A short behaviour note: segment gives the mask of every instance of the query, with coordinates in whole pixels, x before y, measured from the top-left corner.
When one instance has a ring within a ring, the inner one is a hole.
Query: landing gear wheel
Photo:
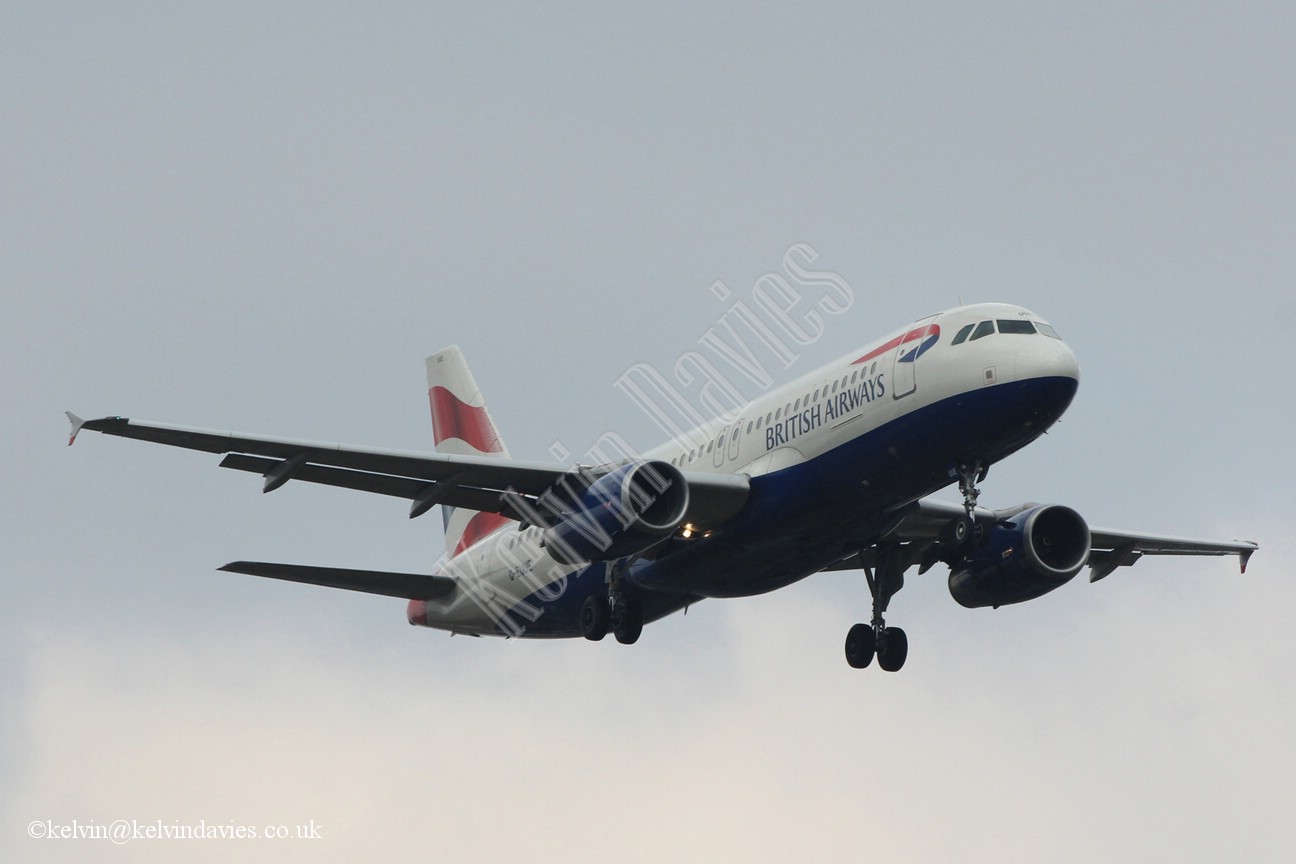
[[[946,545],[956,552],[970,547],[977,532],[976,521],[965,515],[953,519],[946,527],[941,538],[942,545]]]
[[[632,644],[637,641],[641,633],[643,625],[642,607],[637,600],[628,599],[614,607],[612,614],[612,626],[615,637],[620,644]]]
[[[845,653],[848,664],[853,668],[860,669],[869,666],[875,654],[875,634],[871,625],[860,623],[856,623],[848,632],[845,644]]]
[[[849,632],[844,646],[848,664],[855,668],[865,668],[876,655],[880,667],[887,671],[899,671],[907,656],[907,639],[902,629],[886,627],[884,615],[893,595],[903,587],[905,570],[910,566],[905,549],[899,543],[878,543],[872,556],[861,553],[861,562],[873,601],[873,617],[869,624],[855,624]],[[950,524],[944,531],[940,542],[951,543],[957,530],[961,542],[970,542],[975,533],[975,522],[969,517]],[[877,567],[871,566],[870,557]]]
[[[877,655],[879,667],[885,671],[892,672],[899,671],[904,664],[907,657],[907,637],[904,631],[897,627],[890,627],[882,630],[878,636],[877,645]]]
[[[610,612],[608,603],[606,598],[599,596],[588,596],[582,606],[580,616],[580,625],[582,634],[587,640],[598,641],[604,638],[608,631],[610,623]]]

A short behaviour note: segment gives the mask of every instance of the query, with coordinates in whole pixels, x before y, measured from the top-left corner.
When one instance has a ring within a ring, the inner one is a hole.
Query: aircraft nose
[[[1074,353],[1068,345],[1059,339],[1043,336],[1041,334],[1026,340],[1016,353],[1014,363],[1016,380],[1023,380],[1037,378],[1066,378],[1079,382],[1079,366]]]

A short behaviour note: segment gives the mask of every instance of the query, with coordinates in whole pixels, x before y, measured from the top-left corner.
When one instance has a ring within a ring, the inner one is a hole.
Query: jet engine
[[[1075,576],[1088,560],[1091,541],[1089,528],[1081,516],[1070,508],[1057,505],[1031,506],[993,526],[982,545],[952,565],[949,580],[949,591],[957,602],[968,608],[1006,605],[1034,599],[1059,587]]]
[[[543,533],[543,544],[556,561],[567,564],[614,560],[643,551],[669,537],[682,522],[689,503],[688,486],[681,472],[667,461],[649,461],[623,465],[600,477],[558,515],[557,520]]]

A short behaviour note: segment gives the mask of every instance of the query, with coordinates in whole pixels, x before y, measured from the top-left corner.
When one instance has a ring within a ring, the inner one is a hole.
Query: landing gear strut
[[[849,665],[855,668],[866,668],[875,657],[883,671],[899,671],[907,658],[908,646],[906,633],[899,628],[886,626],[884,615],[892,596],[903,587],[905,571],[911,562],[900,543],[879,543],[875,548],[875,570],[870,568],[861,553],[861,559],[873,600],[873,615],[870,624],[858,623],[849,630],[845,644],[845,654]],[[952,566],[985,541],[985,527],[977,522],[974,514],[980,492],[976,485],[985,479],[990,465],[978,460],[957,464],[951,474],[957,476],[965,513],[950,522],[940,534],[913,562],[919,565],[922,574],[939,560]]]
[[[965,513],[971,519],[979,497],[980,492],[976,484],[984,481],[990,466],[978,460],[969,463],[959,463],[956,467],[959,489],[963,496]]]
[[[903,587],[903,576],[906,565],[899,544],[878,544],[876,572],[865,564],[864,569],[873,599],[873,614],[871,624],[854,624],[848,633],[845,645],[847,663],[854,668],[865,668],[877,657],[879,667],[886,671],[899,671],[907,657],[907,636],[900,628],[886,626],[884,616],[891,597]]]

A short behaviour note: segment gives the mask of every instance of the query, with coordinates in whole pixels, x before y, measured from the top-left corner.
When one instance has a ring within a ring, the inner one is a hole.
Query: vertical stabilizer
[[[452,345],[426,359],[429,398],[436,451],[449,454],[505,458],[509,455],[459,347]],[[453,556],[458,554],[484,536],[491,533],[509,520],[497,514],[444,506],[447,551]]]

